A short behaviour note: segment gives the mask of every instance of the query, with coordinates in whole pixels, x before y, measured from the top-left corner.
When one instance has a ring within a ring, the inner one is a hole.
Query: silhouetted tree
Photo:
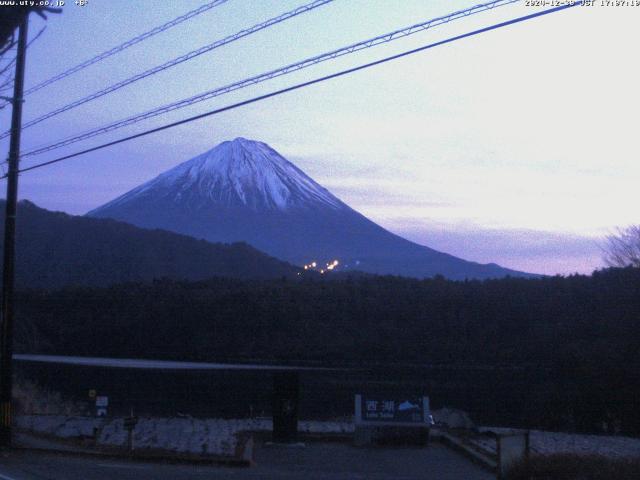
[[[636,268],[640,267],[640,225],[632,225],[625,228],[618,229],[616,233],[608,236],[604,259],[608,266],[615,267],[624,267],[631,266]]]
[[[255,361],[384,368],[396,365],[400,374],[408,372],[408,365],[429,365],[432,370],[422,378],[433,383],[433,398],[469,409],[483,421],[525,426],[601,432],[603,423],[620,425],[624,433],[640,434],[640,412],[637,406],[640,385],[640,267],[606,269],[585,275],[455,282],[441,278],[420,280],[388,276],[345,277],[254,280],[215,278],[197,283],[165,279],[101,287],[69,287],[59,290],[21,290],[16,295],[16,352],[105,357],[175,359],[198,361]]]

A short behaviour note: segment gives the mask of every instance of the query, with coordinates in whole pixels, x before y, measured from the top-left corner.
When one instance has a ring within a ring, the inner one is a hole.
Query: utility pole
[[[0,324],[0,446],[11,446],[12,401],[13,307],[15,264],[15,234],[20,146],[24,77],[27,44],[28,22],[28,12],[19,26],[19,36],[17,50],[12,111],[10,147],[9,147],[4,241],[2,298]]]

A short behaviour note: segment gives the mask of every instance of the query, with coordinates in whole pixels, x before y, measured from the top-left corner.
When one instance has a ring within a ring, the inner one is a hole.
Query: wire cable
[[[138,114],[80,134],[62,139],[52,144],[26,152],[23,157],[37,155],[128,126],[153,117],[197,103],[284,75],[330,60],[368,48],[404,37],[462,18],[484,11],[520,1],[521,0],[495,0],[490,2],[477,5],[467,9],[454,12],[444,16],[435,18],[401,29],[381,35],[335,50],[328,52],[273,70],[221,87]]]
[[[220,108],[129,136],[44,162],[20,169],[19,173],[27,172],[112,146],[191,122],[257,102],[319,83],[366,69],[424,51],[433,48],[487,32],[577,6],[583,3],[576,2],[549,9],[513,19],[459,35],[374,61],[301,83]],[[0,179],[6,178],[4,174]]]
[[[24,94],[25,96],[39,90],[90,66],[122,51],[132,46],[188,20],[227,2],[229,0],[214,0],[182,15],[174,19],[137,36],[123,43],[89,59],[26,90]]]
[[[12,88],[13,84],[13,76],[12,74],[8,80],[0,84],[0,92],[8,90]],[[17,56],[12,58],[9,62],[0,69],[0,76],[1,76],[10,69],[17,60]],[[43,34],[46,29],[46,25],[40,29],[40,30],[32,40],[27,43],[27,49]],[[0,105],[0,110],[6,106],[11,104],[11,101],[7,101],[6,103]]]
[[[190,60],[196,57],[215,49],[292,18],[334,1],[335,0],[315,0],[310,3],[296,8],[283,14],[277,16],[195,50],[138,74],[109,86],[64,106],[54,110],[24,124],[23,129],[28,128],[50,118],[111,93],[133,83]],[[4,138],[10,134],[10,131],[6,131],[0,137],[0,139]]]

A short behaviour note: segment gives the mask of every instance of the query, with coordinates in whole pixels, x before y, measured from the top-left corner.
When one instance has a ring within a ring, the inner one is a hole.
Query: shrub
[[[615,459],[597,455],[559,454],[544,456],[540,455],[532,456],[529,462],[522,462],[515,465],[511,468],[506,477],[509,480],[636,480],[640,478],[640,458],[632,459],[619,458]]]
[[[83,402],[72,401],[64,398],[60,393],[46,390],[33,382],[25,380],[15,382],[13,389],[13,397],[15,408],[15,413],[25,415],[86,415],[88,411],[88,405]]]

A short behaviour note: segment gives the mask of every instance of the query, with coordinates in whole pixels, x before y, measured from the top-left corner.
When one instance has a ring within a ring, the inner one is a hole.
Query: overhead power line
[[[346,75],[418,53],[429,49],[511,25],[581,5],[581,2],[567,4],[513,19],[469,32],[397,54],[321,77],[278,90],[194,116],[109,142],[51,160],[20,169],[20,173],[37,169],[112,146],[178,126],[264,100],[319,83]],[[6,178],[4,174],[0,179]]]
[[[91,58],[26,90],[24,96],[39,90],[90,66],[122,51],[132,46],[188,20],[227,2],[229,0],[215,0],[207,3],[174,19],[137,36],[121,44]]]
[[[0,92],[10,90],[13,86],[13,76],[11,75],[10,77],[0,82]],[[4,65],[0,70],[0,77],[11,68],[17,59],[17,55]],[[26,48],[28,49],[43,33],[46,29],[46,25],[40,29],[40,30],[32,40],[27,43]],[[6,106],[11,104],[11,101],[7,101],[6,103],[0,105],[0,110]]]
[[[310,3],[296,8],[283,14],[277,16],[195,50],[138,74],[109,86],[39,117],[24,124],[23,129],[34,125],[84,104],[116,91],[126,86],[177,65],[192,59],[203,54],[279,23],[307,12],[333,1],[335,0],[315,0]],[[0,137],[0,139],[8,136],[9,132],[4,132]]]
[[[23,157],[37,155],[128,126],[153,117],[192,105],[237,90],[309,67],[313,65],[398,39],[459,19],[484,11],[520,1],[521,0],[496,0],[481,4],[443,16],[424,21],[414,25],[387,33],[319,55],[224,86],[213,89],[194,96],[153,109],[74,136],[65,138],[49,145],[26,152]]]

